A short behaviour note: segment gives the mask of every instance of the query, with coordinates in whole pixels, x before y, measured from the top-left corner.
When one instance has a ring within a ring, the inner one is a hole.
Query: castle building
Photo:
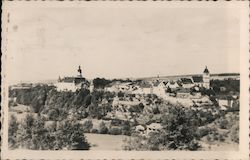
[[[74,92],[78,89],[84,88],[88,88],[89,87],[89,83],[82,75],[82,71],[80,65],[77,71],[77,76],[73,77],[68,77],[60,78],[59,76],[58,82],[55,84],[57,91],[69,91]]]
[[[203,87],[205,87],[207,89],[211,88],[210,87],[210,74],[208,69],[206,65],[206,68],[204,69],[203,76]]]

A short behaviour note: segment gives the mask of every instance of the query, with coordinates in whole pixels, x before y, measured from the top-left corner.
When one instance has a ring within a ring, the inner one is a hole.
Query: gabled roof
[[[85,82],[87,80],[85,78],[79,77],[65,77],[58,82],[73,83],[74,83],[78,84],[82,82]]]
[[[165,86],[168,82],[163,81],[163,83]]]
[[[181,82],[184,84],[193,84],[193,81],[189,78],[181,78]]]
[[[177,93],[190,93],[190,89],[182,88],[178,90],[177,89]]]
[[[203,83],[203,77],[201,76],[193,76],[192,78],[194,83]]]

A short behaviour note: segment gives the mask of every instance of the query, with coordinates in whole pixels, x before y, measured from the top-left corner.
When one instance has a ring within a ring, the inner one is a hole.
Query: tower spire
[[[78,77],[82,77],[82,72],[80,64],[77,71],[78,71]]]

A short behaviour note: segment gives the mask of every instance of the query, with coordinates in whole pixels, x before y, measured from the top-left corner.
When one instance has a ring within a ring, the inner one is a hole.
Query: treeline
[[[94,88],[101,89],[103,89],[108,85],[114,82],[118,82],[118,81],[122,83],[129,82],[133,82],[132,80],[128,79],[113,79],[111,80],[103,78],[95,78],[93,81]],[[141,81],[139,80],[138,80],[136,81]]]
[[[228,79],[226,80],[211,80],[210,83],[211,88],[213,88],[213,91],[217,94],[229,94],[230,92],[233,93],[239,93],[240,91],[240,82],[241,81],[232,79]],[[225,89],[222,89],[223,88]]]
[[[95,90],[94,92],[90,94],[90,91],[86,89],[81,89],[74,92],[60,92],[56,91],[54,87],[52,87],[45,85],[41,85],[28,89],[10,90],[9,95],[11,97],[16,97],[16,103],[30,106],[35,113],[47,115],[49,120],[62,120],[66,119],[69,114],[73,114],[76,119],[80,119],[88,117],[101,119],[103,117],[111,110],[112,99],[115,95],[114,93]]]
[[[47,99],[47,96],[49,92],[55,88],[54,86],[42,85],[37,85],[39,86],[32,87],[28,89],[10,89],[9,92],[9,97],[16,97],[16,101],[17,103],[27,105],[32,107],[35,113],[36,113],[40,112],[43,108]]]
[[[87,141],[84,135],[84,131],[82,125],[76,122],[77,121],[72,121],[66,120],[55,123],[49,127],[45,127],[45,120],[41,117],[34,118],[33,116],[28,114],[25,118],[21,123],[17,122],[16,116],[11,116],[10,118],[8,132],[8,142],[10,149],[23,148],[35,150],[59,150],[63,149],[72,150],[87,150],[90,148],[90,144]]]

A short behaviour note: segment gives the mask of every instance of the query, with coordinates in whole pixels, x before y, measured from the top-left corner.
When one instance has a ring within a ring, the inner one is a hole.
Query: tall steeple
[[[77,74],[78,77],[82,77],[82,72],[80,64],[79,67],[77,71],[78,71],[78,76]]]
[[[204,88],[209,89],[210,87],[210,73],[207,67],[208,66],[206,66],[203,72],[203,87],[206,87]]]
[[[208,70],[207,66],[206,66],[203,73],[209,74],[209,70]]]

